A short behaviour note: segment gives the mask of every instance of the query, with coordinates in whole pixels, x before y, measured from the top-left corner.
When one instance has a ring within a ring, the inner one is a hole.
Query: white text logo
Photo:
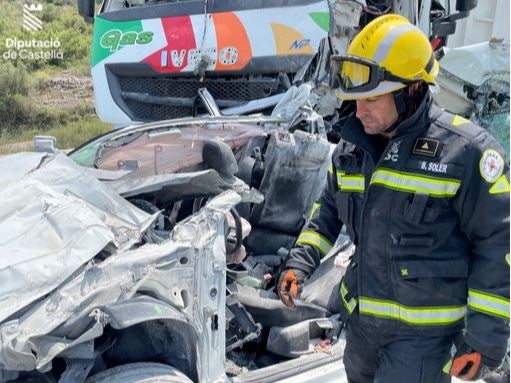
[[[383,159],[387,161],[390,160],[393,162],[397,162],[399,159],[399,155],[398,153],[401,141],[397,141],[397,142],[392,143],[390,148]]]

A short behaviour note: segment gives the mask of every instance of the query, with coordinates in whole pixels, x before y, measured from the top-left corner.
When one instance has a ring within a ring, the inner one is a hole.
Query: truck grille
[[[279,87],[278,75],[248,79],[239,77],[230,79],[210,77],[201,82],[196,78],[176,77],[172,78],[164,77],[117,77],[121,92],[121,96],[131,115],[132,119],[140,121],[151,121],[191,116],[193,112],[193,102],[197,94],[197,90],[202,87],[206,87],[216,100],[220,108],[241,104],[247,101],[270,96],[276,93]],[[169,101],[174,98],[177,102]],[[148,99],[143,100],[144,96]]]

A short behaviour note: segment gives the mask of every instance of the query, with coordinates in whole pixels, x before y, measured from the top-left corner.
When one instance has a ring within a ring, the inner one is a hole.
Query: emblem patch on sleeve
[[[491,149],[487,149],[483,154],[480,161],[479,165],[480,171],[481,176],[489,183],[493,183],[499,179],[503,173],[504,165],[504,160],[500,154],[495,150]]]
[[[438,154],[440,146],[440,142],[437,140],[429,138],[418,138],[415,143],[413,150],[413,154],[425,155],[426,156],[434,157]]]

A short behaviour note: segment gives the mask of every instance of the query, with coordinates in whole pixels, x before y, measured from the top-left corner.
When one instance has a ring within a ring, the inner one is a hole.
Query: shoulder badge
[[[423,155],[431,157],[434,157],[439,153],[440,143],[438,140],[429,138],[417,138],[413,150],[413,154]]]
[[[489,183],[493,183],[499,179],[503,173],[504,165],[504,160],[500,154],[496,150],[492,149],[487,149],[483,154],[480,161],[479,166],[481,176]]]

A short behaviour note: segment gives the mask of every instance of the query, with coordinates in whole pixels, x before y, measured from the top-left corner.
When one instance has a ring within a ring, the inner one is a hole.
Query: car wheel
[[[85,383],[191,383],[192,381],[181,372],[173,367],[164,364],[145,362],[139,363],[132,363],[119,366],[101,372],[87,379]]]

